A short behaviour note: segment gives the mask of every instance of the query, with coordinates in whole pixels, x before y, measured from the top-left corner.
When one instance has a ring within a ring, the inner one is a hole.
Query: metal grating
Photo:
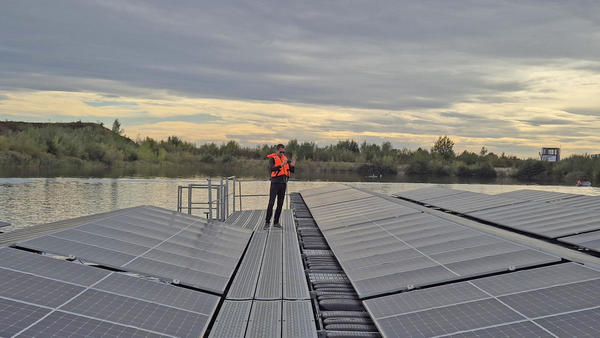
[[[247,337],[262,337],[266,338],[271,337],[276,338],[281,336],[282,322],[281,318],[282,312],[282,301],[278,300],[279,301],[253,301],[252,308],[246,334]]]
[[[310,299],[308,288],[304,272],[296,230],[292,215],[289,212],[283,220],[284,237],[283,238],[283,299]]]
[[[316,327],[311,303],[308,299],[303,301],[283,301],[282,328],[282,338],[293,338],[300,337],[309,338],[311,337],[316,338],[317,336]]]
[[[210,333],[209,338],[221,338],[244,337],[248,323],[253,301],[248,300],[246,301],[232,301],[226,300],[223,304]]]
[[[227,295],[227,299],[235,299],[239,300],[244,299],[253,299],[257,285],[261,264],[263,258],[268,232],[255,232],[244,257]]]
[[[255,298],[265,300],[282,299],[282,231],[275,230],[270,232],[268,237],[257,287]]]

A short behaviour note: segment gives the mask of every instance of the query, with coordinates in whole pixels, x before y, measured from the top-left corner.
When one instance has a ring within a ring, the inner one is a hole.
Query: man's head
[[[285,146],[282,144],[278,144],[276,147],[276,151],[279,156],[283,155],[285,152]]]

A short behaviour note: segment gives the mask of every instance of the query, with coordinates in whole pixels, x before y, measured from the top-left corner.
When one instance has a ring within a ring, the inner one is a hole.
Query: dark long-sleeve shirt
[[[288,179],[288,177],[284,175],[279,175],[281,176],[272,177],[270,178],[271,182],[278,183],[286,183]],[[275,162],[273,158],[269,158],[269,164],[270,172],[278,172],[281,168],[281,166],[275,166]],[[295,167],[290,165],[290,167],[289,171],[294,174],[295,168]],[[288,159],[287,163],[289,164],[292,162]]]

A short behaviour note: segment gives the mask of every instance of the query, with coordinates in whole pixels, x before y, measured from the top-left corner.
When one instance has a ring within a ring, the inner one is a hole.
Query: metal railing
[[[231,176],[216,180],[212,178],[207,178],[206,183],[198,184],[191,184],[178,186],[177,203],[177,211],[193,214],[193,210],[204,210],[205,218],[223,221],[233,212],[243,210],[243,198],[269,197],[269,194],[248,194],[244,195],[242,192],[242,183],[255,182],[269,182],[264,180],[241,180]],[[286,191],[284,204],[289,210],[290,204],[289,193]],[[205,191],[202,201],[196,201],[198,194],[193,191]]]

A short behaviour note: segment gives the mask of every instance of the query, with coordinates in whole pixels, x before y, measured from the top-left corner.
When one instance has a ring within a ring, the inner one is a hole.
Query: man
[[[268,155],[270,172],[270,193],[268,207],[267,206],[266,222],[264,228],[265,230],[269,228],[275,200],[277,196],[277,205],[274,217],[274,222],[273,227],[277,228],[281,228],[279,221],[285,196],[287,182],[291,173],[295,172],[295,158],[291,162],[285,155],[285,146],[282,144],[278,144],[276,148],[276,153]]]

